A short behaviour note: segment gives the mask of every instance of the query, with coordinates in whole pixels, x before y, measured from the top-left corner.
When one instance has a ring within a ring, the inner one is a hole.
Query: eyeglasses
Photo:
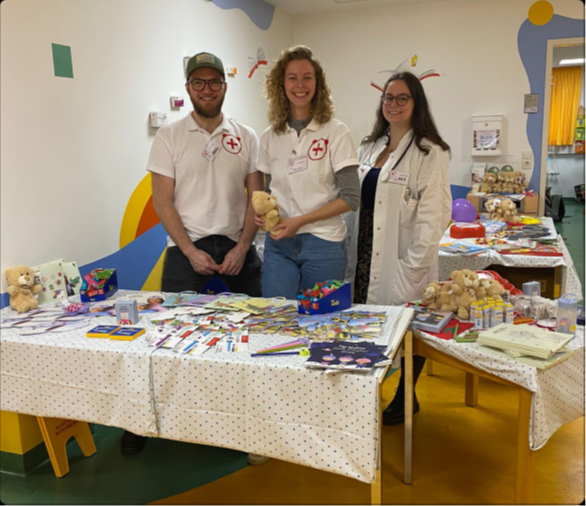
[[[408,102],[411,97],[412,99],[412,97],[406,94],[402,94],[395,96],[389,94],[385,94],[381,96],[382,103],[389,105],[392,104],[393,100],[395,100],[397,104],[397,105],[402,106],[406,105]]]
[[[195,79],[187,82],[191,85],[192,90],[197,91],[203,91],[207,83],[211,91],[219,91],[223,88],[224,81],[216,79],[208,80],[199,79]]]

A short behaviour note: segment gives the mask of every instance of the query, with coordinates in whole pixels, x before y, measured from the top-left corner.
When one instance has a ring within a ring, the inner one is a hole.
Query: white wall
[[[520,171],[521,152],[530,149],[526,133],[527,116],[523,112],[523,97],[530,91],[527,77],[520,58],[517,43],[518,32],[535,0],[492,0],[488,2],[456,0],[450,1],[300,16],[295,18],[295,42],[309,45],[324,65],[331,81],[338,117],[351,128],[356,144],[371,130],[380,93],[368,84],[378,71],[394,68],[414,53],[445,74],[441,78],[432,77],[423,81],[439,131],[452,149],[451,184],[470,187],[470,171],[473,161],[499,165],[509,163]],[[471,158],[471,116],[504,115],[505,121],[504,156]],[[550,0],[556,14],[576,18],[584,18],[583,3],[564,0]]]
[[[270,61],[293,42],[293,18],[277,8],[270,30],[262,31],[240,9],[224,10],[205,0],[6,0],[1,5],[1,167],[1,269],[21,263],[33,265],[64,257],[82,265],[117,251],[122,217],[130,196],[138,183],[146,175],[145,168],[154,132],[147,125],[149,111],[167,112],[170,122],[187,115],[192,108],[184,89],[183,58],[204,50],[214,52],[224,60],[225,65],[238,67],[238,76],[230,79],[224,109],[228,115],[250,125],[260,133],[266,126],[266,100],[260,95],[260,84],[266,72],[263,66],[248,80],[248,55],[255,55],[258,44],[263,46]],[[71,46],[74,79],[54,77],[51,43]],[[183,95],[188,105],[178,112],[170,111],[170,95]]]

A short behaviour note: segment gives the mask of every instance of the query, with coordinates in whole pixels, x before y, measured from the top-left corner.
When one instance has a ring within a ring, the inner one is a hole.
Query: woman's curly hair
[[[334,109],[331,94],[323,68],[307,46],[299,45],[281,52],[278,60],[266,78],[266,95],[269,103],[268,118],[275,131],[280,134],[285,131],[287,122],[290,117],[290,105],[285,93],[284,84],[284,76],[287,65],[294,60],[308,60],[314,68],[316,80],[316,91],[311,103],[310,118],[316,120],[320,125],[328,122],[334,116]]]

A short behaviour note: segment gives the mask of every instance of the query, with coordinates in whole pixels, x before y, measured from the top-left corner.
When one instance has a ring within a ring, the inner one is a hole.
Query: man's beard
[[[203,118],[207,118],[209,119],[217,117],[221,112],[222,106],[224,101],[225,95],[223,95],[220,100],[216,107],[212,109],[205,109],[200,106],[197,102],[190,97],[195,111],[197,115]]]

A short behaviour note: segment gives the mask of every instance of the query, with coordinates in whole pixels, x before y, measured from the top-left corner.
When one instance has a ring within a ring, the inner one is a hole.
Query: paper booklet
[[[443,311],[419,307],[414,307],[414,312],[412,322],[412,328],[433,332],[440,332],[453,317],[453,313],[449,311]]]
[[[520,355],[527,355],[543,359],[547,359],[559,351],[572,339],[573,335],[557,332],[553,332],[529,325],[516,325],[503,323],[480,333],[477,341],[479,344],[494,347],[500,349],[506,352],[515,352]]]
[[[541,370],[546,370],[566,360],[573,354],[575,350],[568,350],[564,348],[545,359],[528,356],[511,356],[510,354],[499,349],[487,346],[480,346],[478,349],[489,354],[502,357],[507,358],[519,363],[535,367]]]
[[[351,342],[336,341],[332,342],[313,343],[310,349],[310,356],[304,364],[308,367],[365,371],[370,370],[377,362],[387,347],[384,345],[376,345],[370,342]]]

